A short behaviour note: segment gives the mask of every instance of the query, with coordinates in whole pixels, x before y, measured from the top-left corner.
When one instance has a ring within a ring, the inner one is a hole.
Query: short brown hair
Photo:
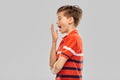
[[[69,17],[73,17],[74,21],[74,25],[77,26],[78,26],[79,23],[81,18],[82,18],[82,9],[77,5],[72,5],[74,6],[70,5],[65,5],[61,7],[57,10],[57,13],[64,11],[65,11],[64,14],[64,16]]]

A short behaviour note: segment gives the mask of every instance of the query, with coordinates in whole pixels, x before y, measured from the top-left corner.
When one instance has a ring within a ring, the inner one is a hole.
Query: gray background
[[[119,13],[120,15],[119,6],[119,0],[42,0],[8,0],[0,0],[0,80],[54,80],[55,76],[50,73],[49,66],[49,53],[51,45],[50,25],[56,23],[57,18],[56,14],[56,10],[61,6],[65,4],[73,4],[78,5],[82,8],[84,13],[83,18],[80,25],[78,29],[82,37],[84,46],[84,63],[83,76],[84,80],[120,80],[120,63],[119,65],[120,47],[119,29],[120,23],[119,25],[120,18]],[[62,35],[60,35],[59,39],[58,43],[59,42]],[[55,24],[56,30],[57,28]]]

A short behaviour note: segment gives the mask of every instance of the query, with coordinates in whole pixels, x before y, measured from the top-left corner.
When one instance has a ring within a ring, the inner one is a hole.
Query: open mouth
[[[57,26],[60,28],[61,28],[61,26]]]

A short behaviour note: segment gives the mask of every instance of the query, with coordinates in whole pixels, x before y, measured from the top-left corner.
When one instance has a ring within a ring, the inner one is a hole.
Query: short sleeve
[[[64,58],[68,59],[75,53],[75,49],[77,46],[76,45],[77,41],[73,38],[71,38],[67,40],[64,42],[64,44],[62,48],[62,52],[61,56],[66,57]]]

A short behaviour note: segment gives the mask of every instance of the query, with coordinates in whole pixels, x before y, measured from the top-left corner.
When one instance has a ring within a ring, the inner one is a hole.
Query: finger
[[[58,30],[56,30],[56,35],[58,35]]]
[[[53,24],[51,24],[51,31],[53,27]]]
[[[51,28],[54,29],[54,25],[52,24],[51,23]]]
[[[54,32],[54,26],[55,25],[51,24],[51,31]]]

